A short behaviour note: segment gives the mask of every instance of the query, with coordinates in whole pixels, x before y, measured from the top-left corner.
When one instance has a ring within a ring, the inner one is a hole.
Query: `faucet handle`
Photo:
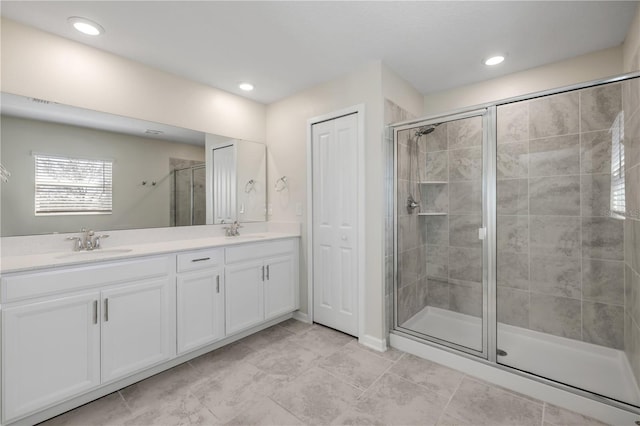
[[[101,239],[107,238],[110,236],[107,234],[102,234],[104,235],[99,235],[95,237],[95,239],[93,247],[95,249],[99,249],[101,246]]]
[[[74,241],[73,251],[78,251],[82,250],[83,247],[82,242],[82,238],[75,236],[71,237],[67,237],[66,240],[73,241]]]

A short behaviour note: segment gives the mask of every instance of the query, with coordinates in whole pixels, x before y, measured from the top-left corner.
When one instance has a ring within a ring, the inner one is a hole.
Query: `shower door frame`
[[[174,169],[173,171],[174,187],[174,200],[177,200],[175,193],[177,190],[177,173],[186,170],[190,170],[190,222],[188,226],[193,226],[194,218],[194,171],[197,169],[201,169],[206,167],[205,163],[179,169]],[[174,225],[177,221],[177,206],[176,204],[174,214]]]
[[[393,130],[393,198],[394,202],[393,217],[394,244],[393,305],[393,330],[406,334],[415,338],[427,340],[449,348],[467,353],[481,358],[496,361],[496,351],[489,348],[495,347],[496,335],[496,330],[487,326],[496,319],[495,287],[490,286],[492,278],[495,282],[495,233],[496,219],[495,204],[496,198],[495,157],[495,124],[496,110],[495,106],[472,107],[459,110],[452,113],[435,115],[390,126]],[[406,329],[399,330],[397,313],[398,255],[397,237],[398,221],[398,209],[405,206],[398,206],[398,157],[397,132],[413,128],[464,119],[473,117],[481,117],[482,121],[482,226],[485,230],[485,235],[482,241],[482,322],[481,330],[482,334],[482,348],[478,351],[471,348],[432,336]]]
[[[556,381],[497,362],[497,299],[496,295],[497,285],[496,279],[497,269],[496,259],[497,251],[497,229],[496,178],[495,174],[497,143],[497,133],[496,112],[498,106],[583,89],[594,87],[640,77],[640,70],[609,77],[540,91],[453,110],[446,113],[430,115],[386,126],[393,131],[393,192],[394,214],[393,233],[394,256],[393,291],[393,327],[389,333],[466,358],[471,359],[484,365],[564,391],[631,413],[640,414],[640,408],[635,406],[578,388],[565,383]],[[487,329],[486,350],[487,356],[480,356],[476,353],[454,344],[449,344],[438,339],[428,339],[418,333],[411,333],[397,327],[397,302],[396,297],[397,273],[397,131],[414,127],[420,124],[425,125],[434,123],[469,111],[486,109],[491,129],[488,135],[492,138],[483,144],[483,155],[487,155],[491,158],[485,158],[483,165],[493,167],[489,171],[492,175],[483,190],[489,198],[483,207],[487,212],[487,218],[483,217],[487,226],[487,242],[489,246],[486,268],[487,283],[486,322],[483,327]]]

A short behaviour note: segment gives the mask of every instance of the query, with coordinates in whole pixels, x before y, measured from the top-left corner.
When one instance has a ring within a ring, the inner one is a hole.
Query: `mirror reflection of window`
[[[611,190],[610,194],[611,210],[612,216],[617,216],[624,217],[626,208],[625,205],[625,165],[624,136],[624,112],[620,112],[614,122],[610,129],[612,143],[611,156]]]
[[[112,214],[112,182],[113,162],[109,160],[74,158],[36,153],[35,158],[35,215],[54,214]]]

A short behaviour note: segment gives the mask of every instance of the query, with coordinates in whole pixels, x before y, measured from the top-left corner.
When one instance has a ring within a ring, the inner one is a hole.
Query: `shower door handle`
[[[487,231],[486,227],[483,227],[478,229],[478,236],[479,240],[483,240],[485,239],[487,235]]]

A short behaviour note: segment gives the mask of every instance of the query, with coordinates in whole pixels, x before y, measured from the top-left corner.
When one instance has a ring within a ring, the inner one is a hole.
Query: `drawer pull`
[[[98,301],[96,300],[94,300],[93,305],[93,324],[97,324],[98,322]]]
[[[108,322],[109,318],[109,311],[108,298],[106,298],[104,302],[105,308],[105,322]]]
[[[266,279],[269,280],[270,278],[269,265],[267,265],[266,268]]]
[[[265,268],[263,264],[262,269],[262,281],[266,280],[265,279]]]
[[[220,277],[221,276],[217,275],[216,280],[216,289],[217,293],[220,293]]]
[[[192,259],[191,262],[198,262],[210,260],[210,257],[206,257],[202,258]]]

